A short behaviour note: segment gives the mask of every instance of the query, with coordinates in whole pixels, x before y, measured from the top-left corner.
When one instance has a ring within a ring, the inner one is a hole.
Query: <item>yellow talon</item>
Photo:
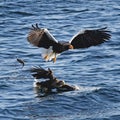
[[[54,64],[56,61],[56,54],[55,52],[55,57],[52,59]]]
[[[56,61],[56,57],[55,57],[52,59],[54,64]]]
[[[44,58],[46,61],[48,59],[48,55],[47,54]]]

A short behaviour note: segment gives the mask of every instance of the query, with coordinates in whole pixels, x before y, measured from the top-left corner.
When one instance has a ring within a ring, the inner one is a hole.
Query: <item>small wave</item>
[[[80,95],[81,97],[81,95],[90,93],[98,91],[102,88],[100,87],[92,87],[84,86],[80,86],[74,85],[77,89],[74,91],[72,91],[65,93],[67,96],[76,96],[76,97]],[[71,95],[71,93],[72,93],[72,94]]]
[[[76,13],[79,12],[77,13],[89,11],[89,9],[84,9],[80,10],[76,9],[65,9],[67,8],[64,9],[62,10],[68,13]]]
[[[84,87],[80,86],[79,89],[80,92],[89,92],[96,91],[102,88],[100,87]]]
[[[30,16],[34,14],[23,11],[14,11],[10,13],[21,15],[26,16]]]

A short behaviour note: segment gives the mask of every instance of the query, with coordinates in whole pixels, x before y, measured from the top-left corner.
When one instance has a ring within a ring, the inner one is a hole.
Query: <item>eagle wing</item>
[[[87,48],[91,46],[95,46],[100,44],[110,39],[111,35],[110,34],[109,35],[110,31],[106,30],[106,27],[104,28],[93,30],[86,30],[82,32],[81,32],[74,36],[70,42],[74,49],[83,48]]]
[[[44,78],[45,79],[53,77],[52,71],[48,68],[48,70],[46,70],[39,66],[40,67],[35,67],[30,70],[32,74],[32,76],[36,78],[37,79]]]
[[[47,49],[51,47],[49,46],[55,46],[53,45],[57,44],[57,40],[53,37],[47,29],[42,29],[38,27],[38,24],[34,25],[36,26],[32,25],[32,28],[29,34],[28,35],[27,39],[28,41],[29,42],[35,46],[40,47]]]

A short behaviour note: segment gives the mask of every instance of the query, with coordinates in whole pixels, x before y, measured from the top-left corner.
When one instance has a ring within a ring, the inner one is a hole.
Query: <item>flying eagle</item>
[[[36,25],[35,25],[32,25],[32,27],[30,33],[28,35],[27,40],[32,44],[35,46],[40,47],[42,49],[42,53],[41,53],[43,58],[47,61],[51,61],[55,62],[58,55],[62,54],[61,53],[70,49],[89,48],[87,47],[89,47],[98,45],[110,39],[111,35],[110,34],[109,35],[110,31],[106,30],[106,27],[99,29],[89,30],[85,30],[81,32],[80,32],[74,36],[73,37],[69,42],[63,41],[57,41],[52,35],[46,28],[39,28],[37,23]]]

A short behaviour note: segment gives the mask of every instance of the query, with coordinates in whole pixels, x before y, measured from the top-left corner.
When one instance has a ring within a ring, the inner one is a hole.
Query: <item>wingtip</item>
[[[103,27],[99,29],[98,30],[106,32],[111,32],[110,29],[109,31],[107,26],[106,26],[104,27]]]
[[[98,30],[105,33],[107,38],[107,42],[111,37],[111,33],[110,35],[111,31],[107,29],[109,28],[106,26]]]
[[[48,71],[52,73],[52,71],[49,67],[48,70]]]
[[[41,30],[41,29],[38,24],[37,22],[36,24],[32,24],[32,28],[30,29],[35,30]]]

